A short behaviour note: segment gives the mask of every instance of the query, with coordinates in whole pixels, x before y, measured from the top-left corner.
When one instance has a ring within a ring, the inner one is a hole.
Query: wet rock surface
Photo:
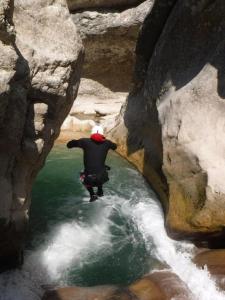
[[[63,288],[51,291],[47,291],[43,297],[43,300],[67,300],[71,299],[76,300],[143,300],[170,300],[174,299],[187,300],[191,300],[193,296],[184,283],[174,274],[168,270],[163,270],[161,271],[157,271],[147,276],[146,276],[127,287],[107,286],[90,287],[86,288],[78,287],[73,287]]]
[[[196,265],[202,268],[206,268],[215,280],[220,289],[225,290],[225,251],[224,249],[220,249],[218,250],[210,250],[202,252],[195,256],[194,261]]]

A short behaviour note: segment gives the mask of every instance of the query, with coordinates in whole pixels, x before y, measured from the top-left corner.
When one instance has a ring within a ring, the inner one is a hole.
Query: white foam
[[[46,269],[52,280],[58,280],[63,272],[67,270],[71,265],[77,264],[81,267],[83,262],[87,263],[88,257],[90,257],[95,253],[99,252],[103,249],[110,248],[111,243],[111,239],[109,229],[110,224],[108,221],[108,217],[110,213],[110,210],[107,212],[101,210],[102,217],[100,217],[98,224],[89,225],[85,225],[82,223],[72,222],[63,224],[57,229],[55,234],[46,248],[40,253],[41,257],[41,262],[45,269]]]
[[[109,230],[111,223],[109,217],[113,210],[113,206],[103,206],[98,209],[98,214],[92,220],[92,224],[88,225],[80,222],[63,223],[54,229],[54,234],[50,233],[46,245],[36,250],[26,254],[25,261],[22,270],[10,271],[0,275],[0,300],[40,300],[44,291],[41,285],[61,284],[67,284],[63,282],[66,271],[75,264],[81,268],[83,263],[93,262],[93,255],[104,255],[104,249],[111,249],[111,238]]]
[[[23,269],[5,273],[0,275],[0,300],[40,300],[43,293],[42,284],[59,283],[67,271],[72,265],[83,266],[81,265],[93,262],[94,257],[104,255],[104,251],[109,251],[112,247],[111,242],[112,236],[110,232],[110,226],[119,226],[111,222],[110,217],[112,213],[121,214],[133,219],[134,224],[142,235],[146,243],[146,247],[151,255],[170,266],[173,272],[177,274],[187,285],[193,294],[193,300],[225,300],[225,294],[218,290],[215,283],[206,269],[203,270],[196,267],[192,260],[194,246],[190,243],[178,242],[170,239],[167,235],[164,226],[164,217],[160,206],[154,198],[154,194],[147,188],[145,182],[137,172],[132,170],[132,181],[118,182],[117,188],[126,196],[108,196],[96,203],[88,204],[93,206],[92,225],[85,225],[85,220],[81,219],[82,211],[78,211],[80,221],[63,223],[59,225],[51,232],[45,245],[40,248],[26,255],[25,262]],[[129,196],[131,201],[126,200]],[[97,207],[96,211],[93,207]]]
[[[152,251],[152,243],[154,243],[155,247],[154,255],[161,261],[166,263],[171,267],[172,271],[178,275],[187,285],[193,294],[193,299],[200,300],[225,300],[225,293],[219,291],[215,283],[206,268],[203,270],[198,268],[192,261],[192,252],[193,246],[189,243],[174,241],[167,236],[164,226],[164,220],[161,208],[154,199],[148,199],[148,203],[145,199],[132,207],[129,213],[132,213],[135,221],[146,242],[146,245],[149,246],[149,251]]]

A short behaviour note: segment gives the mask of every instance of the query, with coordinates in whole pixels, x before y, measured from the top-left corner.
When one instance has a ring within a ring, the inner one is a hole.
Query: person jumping
[[[109,180],[108,173],[109,167],[105,165],[105,162],[109,149],[115,150],[117,147],[117,145],[111,141],[106,139],[103,134],[103,128],[100,126],[94,126],[92,129],[90,138],[83,138],[76,140],[72,140],[67,143],[67,148],[72,148],[77,147],[83,149],[83,155],[84,171],[80,173],[80,178],[82,182],[88,191],[90,195],[90,203],[98,199],[96,198],[103,196],[103,184]],[[97,187],[97,193],[95,193],[93,187]]]

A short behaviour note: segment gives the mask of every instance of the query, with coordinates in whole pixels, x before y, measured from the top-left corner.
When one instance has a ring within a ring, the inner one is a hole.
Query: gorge
[[[224,150],[224,49],[225,3],[221,0],[198,0],[112,1],[96,0],[92,1],[54,0],[32,2],[28,0],[2,0],[0,10],[0,38],[1,44],[0,75],[0,156],[1,168],[0,183],[1,189],[0,208],[0,261],[1,271],[18,266],[22,263],[26,230],[28,224],[32,185],[39,170],[43,167],[46,158],[61,130],[60,139],[64,140],[75,134],[84,135],[96,121],[102,123],[108,136],[119,144],[118,152],[137,167],[151,185],[162,204],[165,216],[165,226],[170,237],[180,240],[192,240],[198,247],[224,248],[224,226],[225,200],[223,184],[225,177],[223,165]],[[172,249],[179,266],[174,266],[173,255],[162,259],[186,286],[177,299],[207,299],[205,294],[200,293],[183,277],[182,264],[191,265],[192,270],[212,292],[208,292],[210,299],[224,299],[224,295],[218,291],[206,271],[202,273],[188,260],[179,259],[179,252],[176,247],[183,247],[181,242],[174,242],[176,246]],[[155,205],[141,202],[136,208],[140,213],[135,220],[139,230],[156,238],[151,230],[151,211]],[[159,240],[158,251],[164,247],[171,248],[172,242],[162,246]],[[156,213],[161,223],[160,231],[163,227],[163,214]],[[60,296],[55,294],[47,296],[49,300]],[[190,254],[185,245],[182,253]]]

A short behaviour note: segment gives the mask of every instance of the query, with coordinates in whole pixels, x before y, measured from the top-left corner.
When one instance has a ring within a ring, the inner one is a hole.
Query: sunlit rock
[[[128,92],[131,85],[131,81],[134,62],[135,57],[134,52],[139,30],[148,12],[152,8],[153,1],[148,0],[133,8],[127,9],[121,12],[111,10],[104,12],[96,10],[97,11],[85,11],[73,14],[72,17],[81,35],[85,48],[85,60],[83,73],[82,77],[92,79],[115,92]]]
[[[204,232],[222,233],[225,225],[225,191],[224,186],[225,174],[223,166],[224,156],[224,83],[224,41],[223,34],[225,27],[225,3],[220,1],[168,1],[159,0],[155,2],[154,8],[146,19],[137,44],[137,60],[135,76],[135,85],[124,108],[122,120],[118,124],[113,137],[121,144],[121,152],[136,164],[148,179],[161,198],[167,214],[166,221],[169,232],[174,237],[200,237],[197,233],[202,233],[201,239],[210,239]]]
[[[85,118],[86,120],[95,118],[96,121],[103,122],[105,117],[119,114],[122,105],[125,101],[131,86],[133,69],[135,58],[135,48],[139,30],[147,14],[151,9],[153,4],[153,0],[145,1],[78,1],[74,1],[72,5],[83,5],[83,9],[72,12],[72,18],[78,29],[85,47],[85,58],[80,89],[76,100],[70,113],[71,115],[81,119]],[[123,10],[113,6],[120,2],[126,4]],[[102,11],[100,3],[110,7],[108,9],[104,6]],[[87,6],[91,3],[91,7]]]

